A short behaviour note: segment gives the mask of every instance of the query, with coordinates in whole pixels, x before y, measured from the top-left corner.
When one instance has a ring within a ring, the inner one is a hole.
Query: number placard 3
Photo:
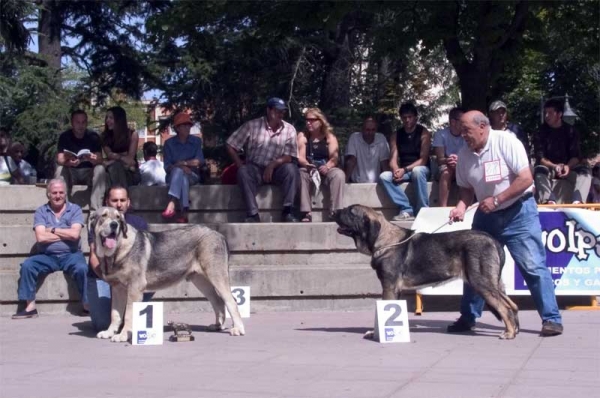
[[[374,331],[374,339],[382,343],[410,342],[409,324],[408,319],[407,304],[406,300],[378,300],[376,303],[375,324]]]
[[[133,302],[132,337],[132,345],[163,345],[163,302]]]
[[[238,306],[239,313],[242,318],[250,318],[250,286],[231,286],[231,291],[234,298]],[[231,317],[228,310],[226,310],[226,319]]]

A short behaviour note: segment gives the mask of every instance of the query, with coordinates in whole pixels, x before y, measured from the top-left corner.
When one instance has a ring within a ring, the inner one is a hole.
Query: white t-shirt
[[[356,183],[373,183],[378,181],[378,177],[382,170],[380,166],[381,162],[390,159],[390,151],[388,143],[384,135],[380,133],[375,133],[374,139],[373,143],[369,144],[364,141],[361,132],[355,132],[350,137],[346,149],[345,156],[354,156],[357,160],[357,164],[352,173],[350,180]]]
[[[514,135],[490,129],[487,142],[480,153],[475,153],[467,145],[459,152],[456,173],[457,184],[462,187],[474,189],[477,201],[497,195],[506,190],[515,179],[518,173],[525,168],[529,168],[529,163],[524,146]],[[516,202],[518,197],[501,204],[498,209],[506,208]],[[524,192],[533,192],[533,182],[532,185]]]
[[[0,155],[0,185],[10,185],[11,180],[12,176],[11,177],[11,172],[13,173],[17,170],[17,166],[12,158],[8,155],[4,156],[5,155]],[[6,160],[9,164],[7,165]]]
[[[466,146],[466,142],[464,140],[461,135],[455,137],[451,132],[449,127],[439,130],[434,134],[433,143],[433,147],[444,147],[444,155],[447,156],[454,154],[458,154],[463,147]]]
[[[141,164],[140,167],[141,181],[140,185],[145,186],[151,186],[155,185],[160,186],[166,186],[166,174],[163,163],[156,159],[152,159]]]
[[[23,177],[28,177],[34,175],[38,174],[37,173],[33,167],[26,161],[25,160],[21,160],[19,164],[19,169]]]

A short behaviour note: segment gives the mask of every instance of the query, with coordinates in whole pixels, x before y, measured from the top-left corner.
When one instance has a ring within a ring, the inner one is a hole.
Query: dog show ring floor
[[[421,316],[409,315],[410,343],[383,344],[362,338],[363,334],[374,326],[374,312],[275,312],[253,313],[245,322],[246,336],[233,338],[226,332],[208,332],[205,327],[214,321],[210,312],[166,314],[164,319],[191,324],[194,342],[168,342],[170,332],[165,327],[164,344],[153,346],[136,346],[97,339],[88,318],[69,315],[41,315],[37,319],[12,320],[8,317],[0,318],[0,398],[191,397],[263,398],[274,397],[298,398],[335,397],[345,398],[410,397],[470,398],[495,397],[551,398],[600,396],[600,311],[563,311],[564,335],[554,337],[540,338],[541,321],[536,311],[520,311],[521,330],[515,340],[507,341],[497,339],[504,326],[486,311],[473,333],[447,335],[444,328],[456,319],[458,312],[426,312]]]

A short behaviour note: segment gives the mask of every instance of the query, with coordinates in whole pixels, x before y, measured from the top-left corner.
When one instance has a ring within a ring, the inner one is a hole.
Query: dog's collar
[[[413,233],[412,235],[400,242],[388,245],[383,246],[379,248],[373,253],[372,257],[376,257],[377,254],[387,249],[392,247],[399,246],[405,243],[411,239],[417,234]]]

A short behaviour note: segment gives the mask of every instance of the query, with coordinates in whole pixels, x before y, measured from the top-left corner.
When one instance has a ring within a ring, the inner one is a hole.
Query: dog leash
[[[399,246],[405,243],[411,239],[417,234],[413,233],[412,235],[400,242],[384,246],[378,249],[373,253],[373,257],[375,257],[376,253],[385,249],[392,247]],[[445,226],[453,223],[454,222],[450,219],[444,223],[438,227],[438,228],[431,232],[428,233],[433,234],[434,234]],[[465,210],[465,214],[477,207],[479,203],[475,202]]]

